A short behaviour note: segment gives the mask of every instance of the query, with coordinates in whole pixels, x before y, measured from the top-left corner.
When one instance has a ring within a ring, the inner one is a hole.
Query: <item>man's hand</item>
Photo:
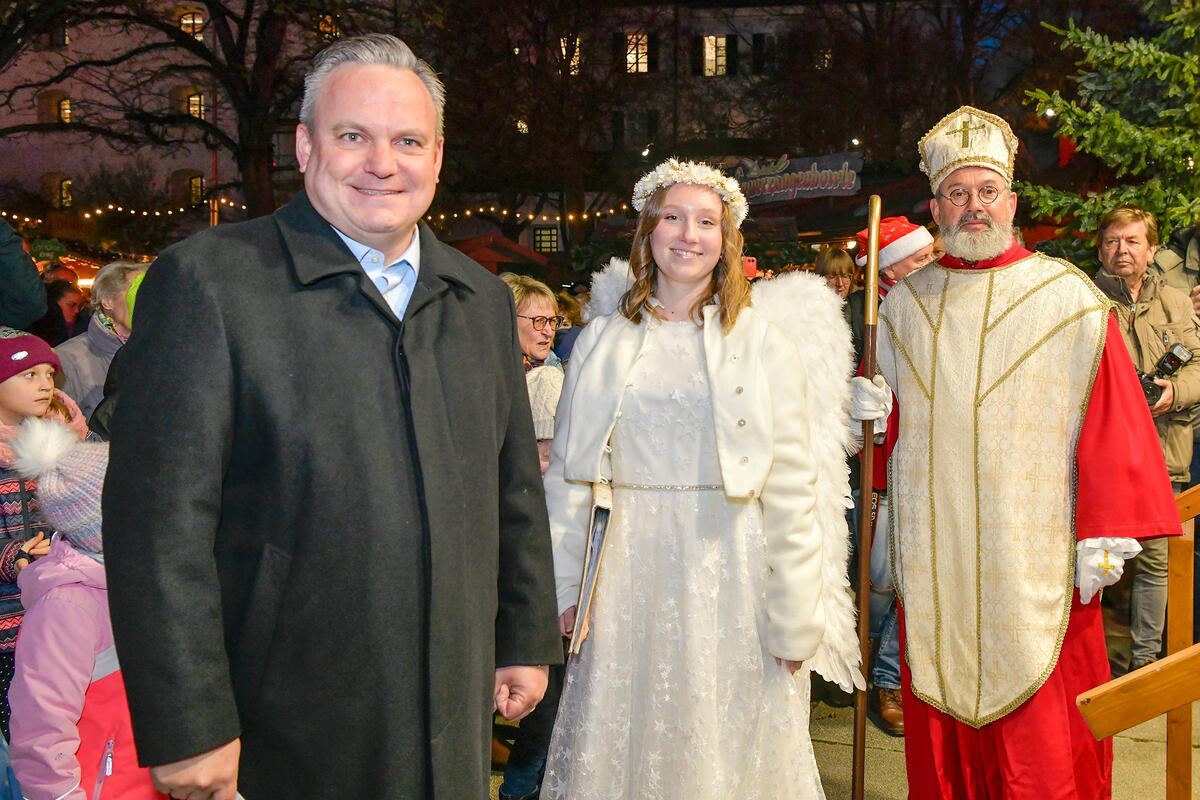
[[[180,800],[234,800],[237,793],[237,780],[240,751],[240,738],[202,754],[184,760],[150,768],[150,774],[156,789]]]
[[[1079,587],[1080,603],[1087,605],[1101,589],[1117,582],[1121,577],[1125,560],[1137,555],[1142,548],[1135,539],[1122,537],[1100,537],[1083,539],[1076,544],[1076,567],[1075,586]]]
[[[1150,410],[1153,417],[1159,417],[1169,412],[1174,400],[1174,393],[1173,384],[1168,380],[1160,378],[1154,378],[1154,383],[1163,387],[1163,393],[1159,400]]]
[[[513,666],[496,669],[493,695],[494,699],[494,709],[510,721],[516,721],[528,715],[543,698],[548,685],[548,666]]]
[[[863,377],[856,377],[851,380],[853,403],[850,416],[858,422],[874,420],[873,434],[880,435],[886,432],[887,419],[892,410],[893,404],[892,392],[881,375],[876,375],[871,381]]]
[[[1190,296],[1193,306],[1195,315],[1200,316],[1200,284],[1191,289]]]

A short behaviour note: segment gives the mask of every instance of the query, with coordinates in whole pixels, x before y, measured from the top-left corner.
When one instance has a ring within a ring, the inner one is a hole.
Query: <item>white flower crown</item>
[[[748,213],[748,203],[736,180],[707,165],[689,161],[681,162],[671,157],[638,180],[633,190],[632,203],[635,210],[641,212],[647,200],[659,189],[679,183],[702,185],[713,189],[731,209],[737,228],[741,225]]]

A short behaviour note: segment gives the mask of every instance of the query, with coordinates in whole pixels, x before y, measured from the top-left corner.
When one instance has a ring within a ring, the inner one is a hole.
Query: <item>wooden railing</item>
[[[1166,713],[1166,800],[1192,800],[1191,753],[1192,703],[1200,697],[1200,644],[1193,645],[1193,587],[1195,518],[1200,515],[1200,486],[1195,486],[1175,497],[1184,534],[1168,538],[1168,563],[1167,657],[1080,695],[1077,704],[1094,736],[1101,739]]]

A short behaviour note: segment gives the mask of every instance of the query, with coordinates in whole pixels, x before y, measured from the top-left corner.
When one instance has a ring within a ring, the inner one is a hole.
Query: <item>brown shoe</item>
[[[870,704],[871,716],[876,725],[888,735],[898,737],[904,736],[904,723],[901,691],[896,689],[882,688],[874,688],[870,696]]]

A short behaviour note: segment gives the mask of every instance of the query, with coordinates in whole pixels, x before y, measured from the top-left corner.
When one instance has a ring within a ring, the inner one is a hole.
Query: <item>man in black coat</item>
[[[390,35],[341,40],[319,55],[307,79],[296,148],[306,190],[272,217],[210,229],[164,252],[142,284],[113,433],[104,497],[104,533],[112,619],[141,762],[173,797],[262,800],[278,798],[475,798],[487,794],[491,710],[519,719],[536,705],[546,686],[545,665],[560,660],[548,525],[510,293],[504,284],[417,224],[431,202],[441,162],[443,89],[430,68]]]

